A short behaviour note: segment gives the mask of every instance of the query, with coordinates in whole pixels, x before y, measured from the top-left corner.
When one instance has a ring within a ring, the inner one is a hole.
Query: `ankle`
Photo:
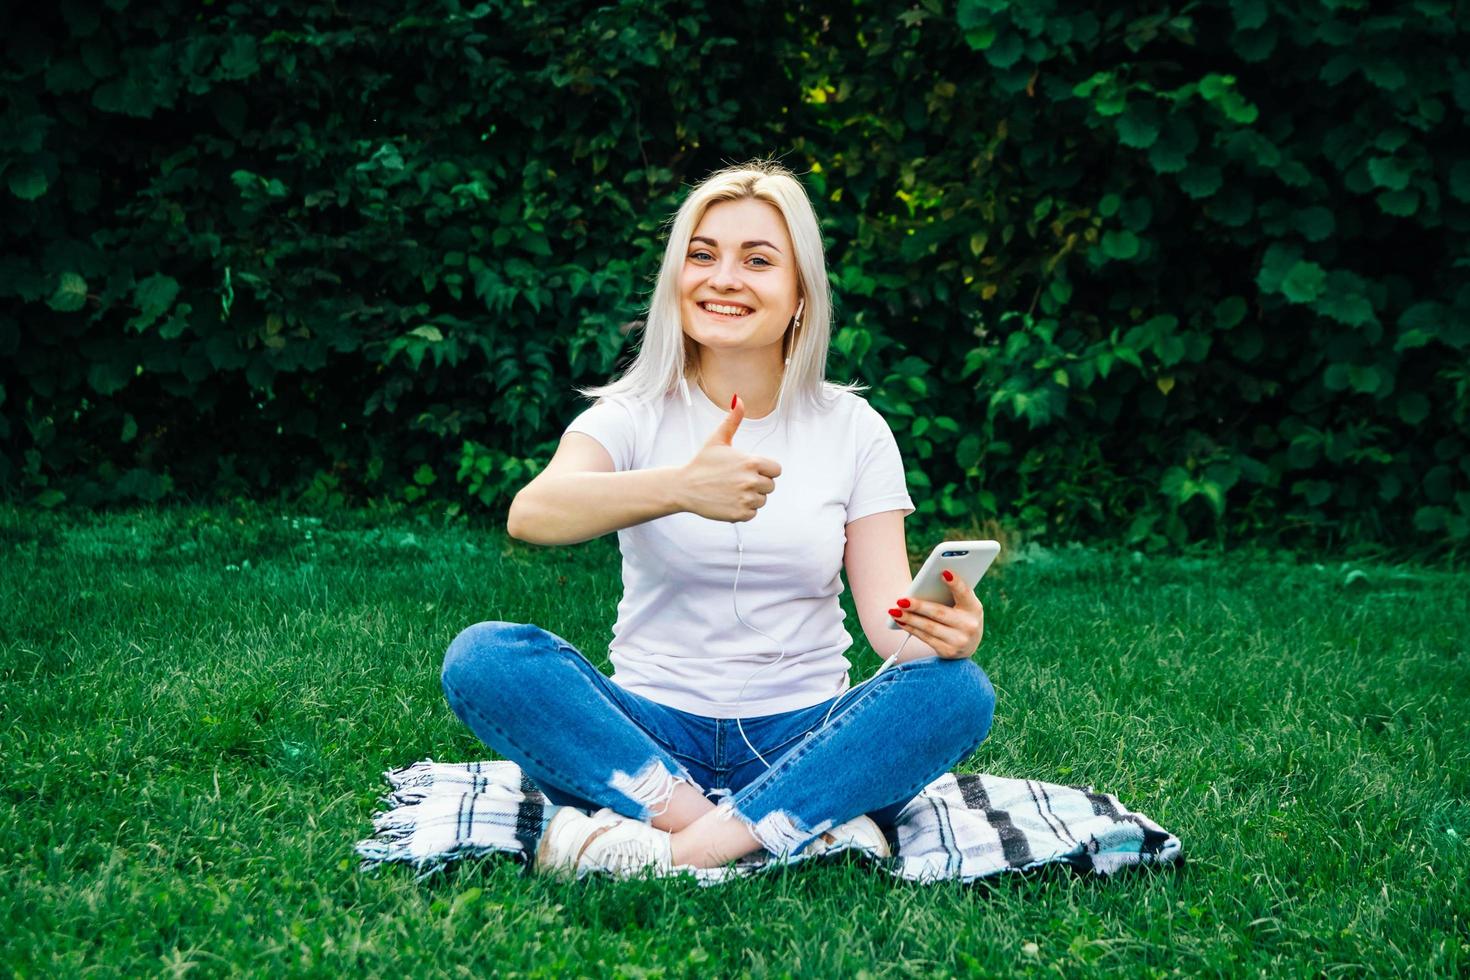
[[[696,868],[717,868],[762,849],[762,845],[753,836],[741,821],[727,815],[704,817],[689,827],[670,835],[672,860],[675,865]]]
[[[703,847],[691,840],[691,836],[684,829],[670,834],[671,855],[673,865],[677,867],[688,867],[703,868],[709,866],[702,861],[708,856]]]

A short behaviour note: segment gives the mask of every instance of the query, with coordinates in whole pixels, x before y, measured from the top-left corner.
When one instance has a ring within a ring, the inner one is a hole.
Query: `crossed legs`
[[[592,810],[607,807],[670,833],[674,865],[714,868],[763,848],[775,853],[794,852],[838,822],[901,805],[970,752],[989,732],[995,695],[982,670],[971,661],[918,660],[900,664],[844,695],[829,724],[801,738],[766,770],[718,805],[709,800],[668,746],[649,734],[658,727],[657,706],[620,690],[567,642],[533,625],[487,621],[464,630],[448,648],[441,680],[451,707],[485,744],[521,765],[552,802]]]

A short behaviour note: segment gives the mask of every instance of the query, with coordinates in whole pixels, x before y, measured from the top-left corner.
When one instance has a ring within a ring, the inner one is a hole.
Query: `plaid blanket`
[[[964,881],[1056,862],[1105,875],[1132,864],[1161,864],[1182,860],[1182,843],[1145,816],[1126,809],[1116,797],[1090,788],[987,775],[948,773],[936,779],[900,812],[890,842],[893,857],[871,859],[896,877],[921,882],[952,880]],[[375,834],[355,846],[364,870],[389,862],[405,862],[421,872],[421,880],[456,859],[500,851],[530,864],[554,808],[514,762],[437,763],[430,759],[383,774],[393,789],[381,801],[391,808],[373,815]],[[726,867],[693,873],[704,885],[803,860],[803,854],[779,861],[763,851]]]

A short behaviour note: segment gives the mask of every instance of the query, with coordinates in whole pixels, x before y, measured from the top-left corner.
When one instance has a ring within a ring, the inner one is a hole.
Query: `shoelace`
[[[657,856],[649,853],[649,842],[645,839],[636,837],[615,841],[606,846],[606,850],[593,858],[598,868],[616,873],[637,870],[645,866],[657,864]],[[586,857],[596,848],[598,842],[594,841],[589,847]]]

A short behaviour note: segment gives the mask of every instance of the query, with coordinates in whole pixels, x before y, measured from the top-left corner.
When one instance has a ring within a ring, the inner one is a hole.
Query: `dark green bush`
[[[7,6],[0,156],[0,487],[47,505],[241,494],[331,502],[369,497],[466,499],[499,509],[548,457],[578,405],[570,386],[601,381],[627,360],[662,245],[660,228],[688,185],[724,163],[774,152],[805,177],[824,223],[837,302],[832,376],[865,380],[903,446],[921,515],[954,526],[994,515],[1063,537],[1101,534],[1152,545],[1195,538],[1394,539],[1433,548],[1470,542],[1469,161],[1470,64],[1452,3],[1207,2],[1166,6],[980,2],[814,6],[639,3],[200,4],[65,1],[56,7]]]

